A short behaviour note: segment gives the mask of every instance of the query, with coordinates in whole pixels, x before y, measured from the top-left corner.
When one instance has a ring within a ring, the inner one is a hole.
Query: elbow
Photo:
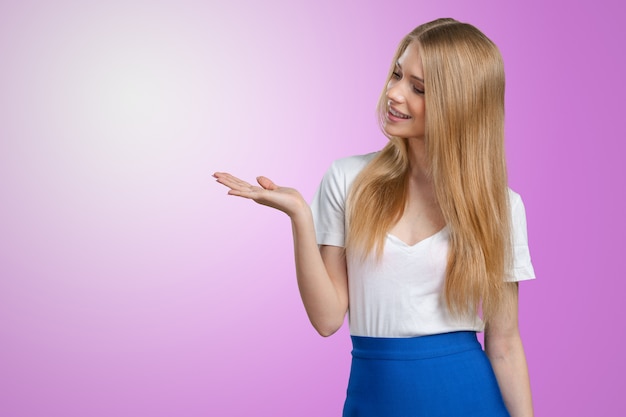
[[[316,328],[318,334],[325,338],[331,336],[335,333],[336,333],[339,328]]]
[[[330,336],[334,334],[342,327],[343,321],[339,322],[330,323],[312,323],[314,327],[318,334],[325,338]]]
[[[486,341],[485,346],[485,352],[491,360],[505,360],[515,354],[521,349],[523,350],[521,339],[518,335],[512,337],[492,339]]]

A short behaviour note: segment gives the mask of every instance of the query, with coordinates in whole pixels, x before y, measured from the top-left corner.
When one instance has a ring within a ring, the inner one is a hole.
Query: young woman
[[[504,74],[501,56],[496,46],[474,26],[443,18],[419,26],[403,39],[396,53],[378,107],[380,124],[389,142],[380,152],[337,160],[325,176],[310,208],[295,189],[278,186],[266,177],[258,177],[259,188],[226,173],[215,173],[218,182],[230,188],[229,194],[250,199],[285,212],[292,220],[297,278],[303,303],[314,328],[325,337],[339,330],[347,311],[354,353],[343,417],[480,416],[533,416],[527,365],[518,328],[518,281],[535,278],[527,246],[525,212],[521,198],[507,187],[504,141]],[[476,332],[485,330],[485,352],[476,339]]]

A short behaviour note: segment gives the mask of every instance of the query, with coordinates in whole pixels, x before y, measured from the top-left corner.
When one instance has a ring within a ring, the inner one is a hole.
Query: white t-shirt
[[[443,299],[443,291],[449,243],[448,227],[444,227],[438,232],[414,245],[410,246],[391,234],[387,234],[382,259],[378,262],[372,255],[363,261],[359,258],[347,255],[349,294],[349,318],[350,334],[357,336],[384,337],[409,337],[465,330],[482,331],[484,326],[480,318],[456,319],[449,314]],[[346,233],[345,204],[350,187],[356,176],[377,153],[350,157],[335,161],[325,175],[311,205],[318,244],[343,247]],[[508,281],[521,281],[535,278],[527,243],[527,233],[524,204],[518,194],[509,189],[514,257],[513,270],[504,279]]]

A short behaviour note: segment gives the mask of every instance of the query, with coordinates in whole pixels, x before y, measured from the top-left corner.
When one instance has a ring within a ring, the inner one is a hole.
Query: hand
[[[257,203],[277,209],[285,213],[292,218],[304,207],[309,207],[298,191],[292,188],[280,187],[264,176],[257,177],[257,181],[260,186],[254,186],[227,173],[217,172],[212,175],[216,178],[217,182],[224,185],[229,188],[228,194],[245,198],[251,199]]]

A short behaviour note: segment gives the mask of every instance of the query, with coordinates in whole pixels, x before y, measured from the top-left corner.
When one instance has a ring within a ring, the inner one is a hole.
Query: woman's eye
[[[414,86],[413,89],[415,93],[422,95],[424,94],[424,90],[421,90]]]
[[[400,73],[396,72],[393,72],[392,75],[392,77],[396,79],[400,79],[402,78]]]

